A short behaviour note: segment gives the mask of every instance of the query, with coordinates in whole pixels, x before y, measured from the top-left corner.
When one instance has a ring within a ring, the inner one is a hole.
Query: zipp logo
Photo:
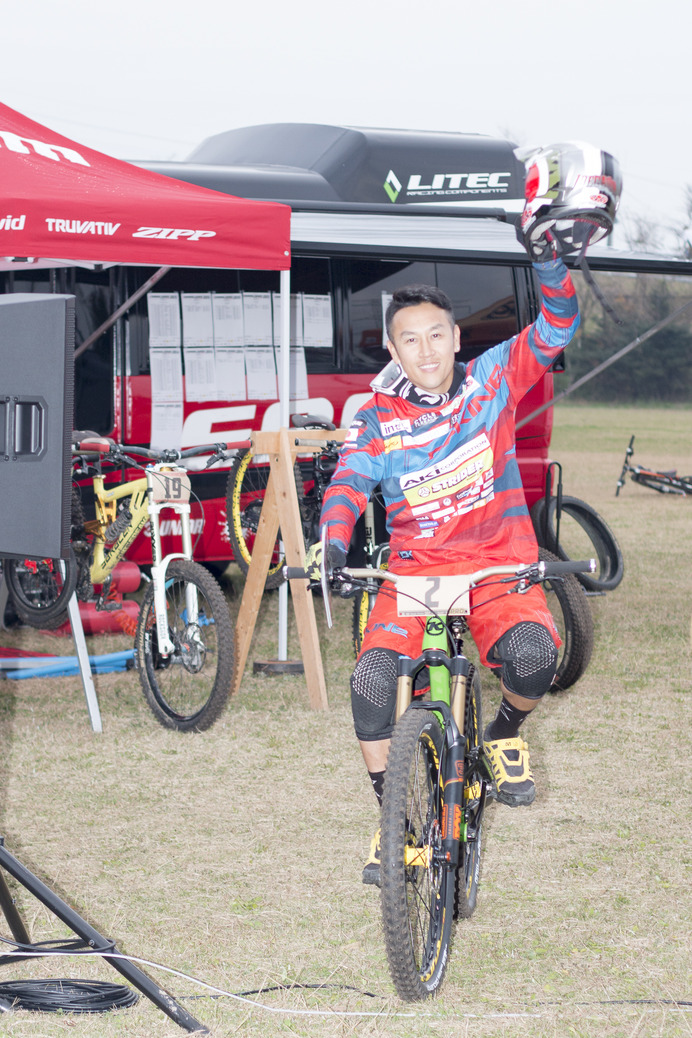
[[[18,154],[28,155],[32,153],[54,161],[66,160],[73,163],[89,167],[90,164],[80,153],[71,148],[45,142],[22,137],[12,131],[0,130],[0,145]]]
[[[138,228],[137,232],[133,232],[132,237],[141,238],[172,239],[186,239],[190,241],[195,241],[205,238],[216,236],[216,231],[171,228],[153,227],[149,227],[143,226]]]

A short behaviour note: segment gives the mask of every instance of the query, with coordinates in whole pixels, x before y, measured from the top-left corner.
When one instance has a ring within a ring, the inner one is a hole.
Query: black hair
[[[440,288],[425,284],[412,284],[396,289],[387,307],[385,315],[385,324],[387,335],[391,342],[391,325],[396,314],[402,309],[426,303],[430,303],[447,313],[453,327],[455,323],[454,310],[450,299]]]

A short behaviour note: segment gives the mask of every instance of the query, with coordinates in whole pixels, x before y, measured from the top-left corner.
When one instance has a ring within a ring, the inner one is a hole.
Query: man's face
[[[426,302],[413,306],[405,307],[396,313],[392,322],[388,349],[393,359],[399,364],[410,381],[419,388],[435,394],[448,392],[452,382],[455,354],[460,349],[460,334],[458,326],[453,326],[448,313],[431,303]]]

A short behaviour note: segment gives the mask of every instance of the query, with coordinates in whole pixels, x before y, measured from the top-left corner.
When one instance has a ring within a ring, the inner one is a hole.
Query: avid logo
[[[383,187],[389,198],[392,203],[395,203],[402,189],[402,185],[394,172],[390,170],[384,183]]]
[[[6,216],[0,219],[0,230],[23,230],[25,226],[26,218],[25,214],[14,218],[11,214],[7,214]]]

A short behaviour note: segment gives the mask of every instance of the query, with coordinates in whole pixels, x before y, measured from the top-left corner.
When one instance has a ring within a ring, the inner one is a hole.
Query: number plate
[[[397,607],[399,616],[426,616],[433,612],[446,615],[467,615],[470,611],[468,579],[463,575],[421,576],[403,576],[399,575],[397,579]]]
[[[148,473],[152,494],[152,500],[156,503],[169,502],[173,504],[185,503],[189,501],[191,488],[190,479],[185,469],[171,469],[163,471],[156,470]]]

